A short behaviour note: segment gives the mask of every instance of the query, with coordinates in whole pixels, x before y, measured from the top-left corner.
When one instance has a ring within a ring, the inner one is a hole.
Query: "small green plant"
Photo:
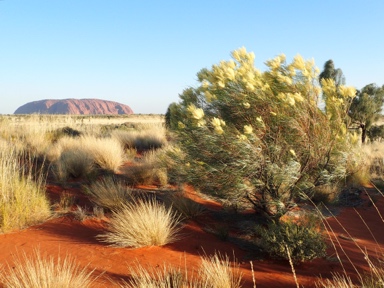
[[[147,246],[161,246],[176,241],[178,237],[180,217],[170,209],[168,209],[154,199],[148,201],[142,200],[136,200],[123,205],[118,211],[114,211],[109,225],[108,232],[97,236],[100,241],[108,243],[113,246],[124,247],[131,247],[135,248]]]
[[[292,222],[272,222],[267,225],[267,227],[259,228],[258,232],[260,236],[259,240],[259,244],[261,247],[270,257],[280,259],[285,259],[289,260],[289,256],[287,254],[287,247],[288,247],[291,258],[293,262],[302,262],[325,256],[326,250],[326,245],[324,237],[315,221],[307,219],[298,223]]]
[[[59,257],[56,262],[54,258],[41,254],[37,249],[33,255],[28,255],[24,254],[16,258],[13,265],[8,265],[7,272],[0,275],[0,280],[5,288],[26,287],[30,288],[53,287],[67,288],[80,287],[91,287],[95,279],[92,277],[93,271],[88,271],[87,267],[81,268],[76,263],[74,259],[68,256],[63,259]]]

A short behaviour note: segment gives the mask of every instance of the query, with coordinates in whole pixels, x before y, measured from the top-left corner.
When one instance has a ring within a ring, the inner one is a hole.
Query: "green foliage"
[[[188,88],[180,96],[180,103],[170,108],[171,127],[176,135],[183,153],[183,164],[179,167],[184,179],[203,192],[234,202],[244,199],[249,201],[258,209],[273,217],[279,217],[285,213],[290,205],[302,192],[309,193],[314,186],[337,181],[345,177],[345,167],[347,143],[344,121],[346,114],[339,101],[330,96],[326,99],[327,111],[323,112],[317,106],[321,88],[316,85],[317,71],[312,62],[304,60],[297,55],[292,63],[287,65],[284,54],[266,62],[268,70],[262,73],[254,67],[254,54],[246,52],[245,47],[231,53],[234,60],[223,61],[218,65],[214,65],[211,70],[203,69],[197,74],[201,85],[196,88]],[[332,82],[326,82],[327,95],[338,92],[342,100],[352,98],[355,90],[343,86],[337,87]]]
[[[382,141],[384,138],[384,125],[372,125],[368,132],[368,135],[372,142],[373,141]]]
[[[350,107],[349,111],[349,115],[354,123],[358,125],[358,127],[362,129],[362,144],[366,141],[367,132],[377,119],[380,115],[384,101],[384,85],[381,87],[379,87],[374,84],[370,84],[365,86],[362,90],[357,92],[357,96],[353,100]]]
[[[280,259],[289,259],[287,252],[287,247],[289,250],[290,256],[293,262],[302,262],[325,256],[326,254],[326,246],[324,238],[316,225],[317,221],[310,219],[301,223],[287,222],[270,222],[267,227],[259,229],[260,237],[260,245],[267,254],[273,258]]]
[[[320,84],[322,79],[331,79],[335,81],[336,86],[344,85],[345,83],[345,78],[341,69],[339,68],[335,68],[333,60],[329,59],[331,60],[326,61],[324,65],[323,71],[319,74]]]

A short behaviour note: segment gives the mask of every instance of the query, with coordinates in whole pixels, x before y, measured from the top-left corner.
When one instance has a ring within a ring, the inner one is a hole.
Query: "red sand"
[[[161,267],[165,264],[180,267],[188,270],[189,275],[195,274],[201,260],[200,255],[212,255],[216,251],[231,256],[235,255],[239,262],[244,278],[243,287],[253,287],[252,274],[249,258],[253,261],[254,275],[258,288],[267,287],[296,287],[291,269],[288,262],[267,260],[252,260],[252,255],[247,251],[241,249],[229,241],[223,241],[214,235],[204,231],[198,223],[202,223],[204,219],[197,222],[189,221],[182,231],[183,238],[175,243],[160,247],[151,247],[136,249],[108,247],[106,244],[96,241],[95,236],[103,232],[105,225],[105,220],[95,218],[79,221],[70,216],[64,216],[59,218],[51,219],[42,224],[19,231],[0,235],[0,264],[12,264],[15,254],[25,253],[30,254],[37,248],[45,254],[55,256],[60,255],[64,256],[68,254],[75,258],[79,264],[95,270],[95,275],[103,274],[95,283],[94,287],[114,287],[109,280],[129,279],[129,267],[139,263],[145,267]],[[383,222],[375,208],[366,200],[365,204],[355,210],[351,208],[343,208],[336,218],[327,218],[339,243],[334,241],[337,247],[341,244],[348,257],[360,273],[368,268],[364,256],[354,242],[349,237],[353,238],[360,247],[373,257],[379,254],[383,254],[379,247],[384,247],[384,235]],[[343,273],[343,269],[337,260],[333,247],[330,247],[327,259],[317,259],[311,262],[296,265],[295,268],[300,286],[312,287],[320,275],[324,278],[330,277],[335,272]],[[338,251],[347,273],[356,279],[357,273],[339,248]],[[47,188],[51,196],[57,195],[63,192],[62,188],[50,184]],[[375,204],[384,216],[384,197],[379,197]],[[207,205],[212,209],[221,209],[217,203],[200,199],[200,203]],[[360,214],[374,234],[377,244],[356,211]],[[79,193],[77,188],[66,190],[74,194]],[[79,204],[86,203],[86,199],[79,197]],[[343,230],[338,221],[346,228],[350,235]],[[198,199],[196,195],[191,198]]]

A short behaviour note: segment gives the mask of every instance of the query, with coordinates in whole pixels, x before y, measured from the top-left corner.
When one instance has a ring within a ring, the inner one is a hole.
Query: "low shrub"
[[[265,253],[267,253],[270,257],[278,259],[287,259],[291,258],[293,262],[302,262],[325,256],[326,254],[326,242],[315,220],[307,220],[299,223],[291,222],[271,222],[265,227],[258,229],[259,237],[259,244]],[[289,254],[288,256],[287,249],[289,249]]]
[[[108,232],[97,236],[100,241],[111,244],[112,246],[125,247],[131,247],[135,248],[147,246],[161,246],[176,241],[178,237],[180,217],[170,209],[166,209],[165,206],[153,199],[148,201],[138,200],[125,204],[118,211],[114,211],[109,224]]]

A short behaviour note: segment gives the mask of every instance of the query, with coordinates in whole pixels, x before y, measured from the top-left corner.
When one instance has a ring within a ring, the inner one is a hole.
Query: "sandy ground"
[[[238,260],[243,277],[243,287],[254,287],[252,275],[255,277],[257,287],[296,287],[291,268],[288,262],[264,259],[260,260],[256,252],[245,248],[230,237],[224,240],[202,228],[220,225],[220,221],[227,218],[211,217],[209,213],[194,220],[189,220],[183,228],[181,239],[174,243],[160,247],[151,247],[136,249],[110,247],[103,243],[98,242],[94,237],[104,231],[107,219],[91,218],[81,221],[77,220],[71,215],[66,215],[48,220],[44,223],[19,231],[0,235],[0,264],[8,264],[12,267],[15,255],[23,254],[32,255],[33,250],[38,249],[42,252],[55,257],[69,255],[75,258],[80,265],[94,271],[95,276],[102,274],[95,283],[93,287],[114,287],[111,281],[117,281],[121,279],[129,279],[130,268],[138,264],[147,267],[161,267],[165,264],[174,266],[188,271],[188,275],[195,275],[203,255],[212,255],[216,252],[229,255],[233,260],[233,255]],[[357,272],[361,273],[368,268],[362,251],[366,251],[372,258],[383,253],[380,249],[384,246],[384,227],[383,222],[376,209],[384,216],[384,197],[375,197],[375,208],[363,192],[361,196],[364,202],[357,208],[347,207],[340,208],[336,218],[331,217],[327,218],[332,231],[330,233],[333,245],[329,242],[330,246],[327,259],[317,259],[311,262],[295,265],[295,269],[300,286],[313,287],[319,276],[326,278],[331,277],[331,273],[343,273],[344,269],[353,279],[357,279]],[[47,185],[47,190],[53,201],[63,192],[69,192],[78,195],[77,205],[88,205],[87,200],[76,187],[64,189],[56,184]],[[204,204],[212,213],[219,212],[224,209],[217,203],[201,199],[189,188],[190,197],[196,201]],[[373,195],[375,191],[370,187],[365,190]],[[343,266],[339,262],[336,257],[340,257]],[[333,244],[338,249],[336,254]],[[253,274],[250,261],[253,263]],[[254,216],[249,215],[250,219]]]

